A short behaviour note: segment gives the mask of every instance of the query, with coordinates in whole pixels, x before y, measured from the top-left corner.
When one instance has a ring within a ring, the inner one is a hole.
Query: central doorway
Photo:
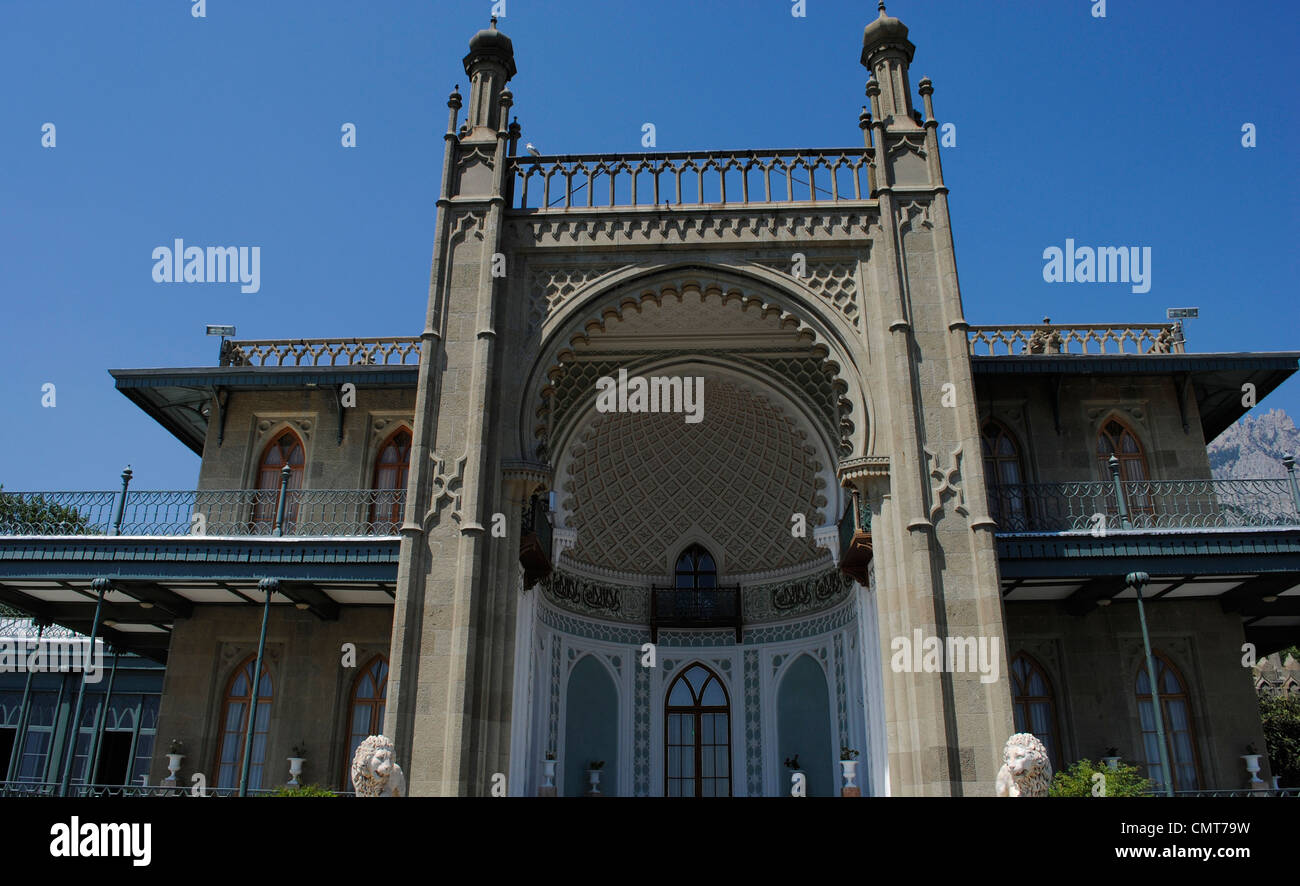
[[[665,795],[671,797],[731,797],[730,706],[725,687],[715,673],[699,663],[694,663],[678,675],[669,688],[665,710],[665,747],[667,759],[665,769]]]

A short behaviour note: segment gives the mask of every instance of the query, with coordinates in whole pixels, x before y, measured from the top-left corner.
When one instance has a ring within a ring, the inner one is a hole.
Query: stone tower
[[[485,795],[496,772],[521,782],[541,751],[527,713],[532,702],[534,592],[523,593],[518,557],[523,506],[535,492],[562,487],[556,468],[576,438],[560,400],[573,392],[574,367],[594,341],[659,310],[689,329],[692,311],[731,311],[792,353],[781,366],[814,360],[833,394],[815,424],[825,430],[828,482],[817,495],[828,538],[853,491],[870,507],[875,589],[855,585],[860,606],[871,608],[865,683],[878,794],[991,794],[1002,742],[1013,731],[992,520],[987,515],[976,405],[929,79],[919,81],[925,116],[912,111],[909,30],[880,4],[880,16],[865,29],[862,54],[870,106],[860,119],[866,147],[777,157],[780,152],[712,152],[679,160],[637,156],[518,158],[508,82],[516,73],[512,42],[493,25],[475,35],[463,63],[471,84],[467,119],[459,125],[460,93],[452,92],[425,329],[394,621],[386,732],[396,740],[414,794]],[[983,639],[996,659],[996,680],[974,671],[937,673],[890,667],[894,640],[922,637]],[[762,354],[728,356],[737,326],[670,359],[725,367],[756,367]],[[785,197],[759,196],[750,171],[761,167],[768,180],[786,174]],[[633,341],[644,355],[667,354],[649,332]],[[653,202],[635,187],[647,169],[655,175]],[[701,181],[694,202],[683,196],[683,172]],[[721,192],[705,197],[705,173],[721,177]],[[726,178],[736,169],[744,181],[743,199]],[[790,270],[795,256],[809,263],[809,277]]]

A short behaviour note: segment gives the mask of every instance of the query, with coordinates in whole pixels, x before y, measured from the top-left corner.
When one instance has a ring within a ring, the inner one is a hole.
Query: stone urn
[[[1245,763],[1246,769],[1251,778],[1248,787],[1252,789],[1257,789],[1265,787],[1265,783],[1259,777],[1262,755],[1258,754],[1245,754],[1240,757]]]
[[[599,788],[602,769],[587,769],[588,773],[590,786],[587,795],[590,796],[602,796]]]
[[[844,783],[841,790],[841,797],[861,797],[860,787],[856,785],[856,778],[858,761],[854,759],[842,759],[839,761],[842,771],[842,776]]]
[[[168,769],[169,773],[166,781],[174,785],[177,780],[177,775],[181,768],[184,758],[184,754],[167,753],[168,763]]]
[[[305,757],[292,756],[287,758],[290,765],[290,779],[286,785],[297,788],[300,784],[299,777],[302,773]]]
[[[542,761],[543,771],[543,779],[542,788],[554,788],[555,784],[554,780],[558,761],[554,759],[545,759]]]
[[[1118,771],[1118,765],[1121,759],[1121,756],[1107,756],[1100,758],[1111,771]]]

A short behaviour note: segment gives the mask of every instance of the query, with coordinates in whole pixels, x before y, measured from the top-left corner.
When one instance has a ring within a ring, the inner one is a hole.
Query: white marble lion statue
[[[358,797],[405,796],[407,789],[404,773],[395,758],[395,747],[392,740],[383,735],[372,735],[363,740],[355,753],[351,768],[351,781]]]
[[[1048,753],[1042,742],[1031,733],[1017,733],[1008,738],[1003,751],[1003,764],[998,773],[996,781],[996,791],[998,797],[1047,797],[1052,777],[1052,771]]]

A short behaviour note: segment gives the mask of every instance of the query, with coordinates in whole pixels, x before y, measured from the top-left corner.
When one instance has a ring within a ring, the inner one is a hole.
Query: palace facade
[[[811,796],[840,794],[844,751],[856,752],[858,788],[870,795],[991,795],[1008,735],[1036,733],[1057,766],[1118,754],[1181,792],[1242,788],[1245,746],[1264,744],[1244,643],[1266,655],[1300,636],[1300,492],[1292,479],[1212,481],[1205,445],[1244,413],[1242,385],[1264,396],[1297,370],[1297,353],[1191,353],[1176,323],[971,325],[960,293],[931,81],[911,82],[909,29],[882,7],[862,39],[868,101],[849,147],[548,156],[522,152],[508,84],[517,74],[512,43],[495,25],[474,35],[464,60],[469,96],[452,93],[425,326],[388,339],[224,341],[218,366],[113,371],[118,389],[203,459],[194,491],[102,493],[3,493],[45,512],[0,523],[0,602],[164,665],[148,781],[266,790],[286,782],[290,757],[305,759],[302,781],[346,789],[351,752],[367,734],[390,735],[414,795],[583,794],[592,787],[615,796],[774,796],[788,794],[797,768]],[[642,379],[670,404],[699,392],[699,411],[667,409],[603,408],[598,393],[619,378]],[[67,753],[52,741],[43,759],[13,753],[8,782],[57,783]],[[182,768],[169,772],[169,740],[185,745]],[[72,784],[116,777],[79,765]],[[1143,645],[1144,624],[1154,653],[1155,694]]]

